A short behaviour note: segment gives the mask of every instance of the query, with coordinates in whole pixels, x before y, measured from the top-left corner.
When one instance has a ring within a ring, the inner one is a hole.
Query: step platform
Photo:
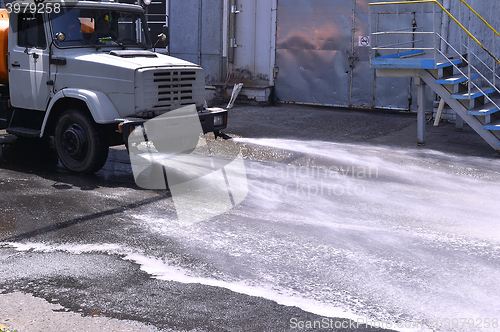
[[[459,73],[448,77],[438,79],[435,81],[437,84],[454,85],[468,81],[467,77]],[[479,74],[471,74],[471,79],[479,78]]]
[[[484,129],[489,130],[496,131],[500,131],[500,119],[498,120],[497,120],[488,124],[484,125]]]
[[[487,103],[483,105],[481,105],[472,109],[467,112],[468,115],[480,116],[484,116],[493,114],[499,111],[500,111],[500,109],[494,105],[500,105],[500,99],[493,98],[495,99],[492,99],[495,104],[491,103]]]
[[[421,50],[413,50],[411,51],[377,57],[371,59],[371,67],[375,69],[436,69],[448,67],[454,65],[460,65],[463,61],[460,59],[450,59],[450,62],[440,55],[438,57],[436,61],[434,58],[434,54],[428,54]]]
[[[467,92],[462,92],[450,95],[454,99],[458,99],[462,100],[473,99],[477,98],[481,96],[493,93],[495,90],[494,88],[482,87],[480,89],[476,88],[471,89],[470,94],[466,91]]]

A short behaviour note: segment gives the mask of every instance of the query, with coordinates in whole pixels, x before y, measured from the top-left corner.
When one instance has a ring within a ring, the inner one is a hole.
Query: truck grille
[[[192,104],[194,103],[193,92],[193,85],[196,81],[196,71],[168,71],[166,72],[162,72],[154,73],[154,78],[153,80],[157,87],[158,95],[157,102],[152,108],[161,108],[175,106],[182,106]]]
[[[166,69],[152,68],[138,70],[136,82],[145,82],[142,84],[136,84],[136,114],[145,117],[155,116],[162,113],[191,104],[195,104],[199,106],[203,105],[204,97],[204,71],[200,68],[170,68]]]

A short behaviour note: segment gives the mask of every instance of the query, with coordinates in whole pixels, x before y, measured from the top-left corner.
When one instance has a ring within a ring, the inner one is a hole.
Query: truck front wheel
[[[61,114],[57,122],[55,130],[55,144],[58,155],[61,162],[68,170],[80,173],[91,173],[96,172],[103,167],[107,159],[109,147],[107,143],[106,135],[105,131],[96,124],[89,116],[78,110],[67,110]]]

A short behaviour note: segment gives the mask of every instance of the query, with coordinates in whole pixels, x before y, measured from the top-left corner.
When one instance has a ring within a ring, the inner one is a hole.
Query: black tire
[[[65,111],[61,114],[56,125],[55,134],[55,144],[58,156],[62,164],[70,171],[80,173],[94,173],[101,169],[104,165],[107,159],[109,148],[106,132],[101,128],[87,115],[79,110],[74,109]]]

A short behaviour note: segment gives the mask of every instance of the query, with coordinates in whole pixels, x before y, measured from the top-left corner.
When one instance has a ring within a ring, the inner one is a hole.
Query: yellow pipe
[[[499,64],[500,64],[500,60],[493,55],[486,47],[482,45],[482,43],[465,28],[456,18],[437,1],[435,0],[416,0],[414,1],[403,1],[387,2],[369,3],[370,7],[372,5],[380,5],[403,4],[426,3],[433,3],[438,5],[443,11],[445,13],[463,30],[467,33],[467,35],[477,43],[484,50]]]

